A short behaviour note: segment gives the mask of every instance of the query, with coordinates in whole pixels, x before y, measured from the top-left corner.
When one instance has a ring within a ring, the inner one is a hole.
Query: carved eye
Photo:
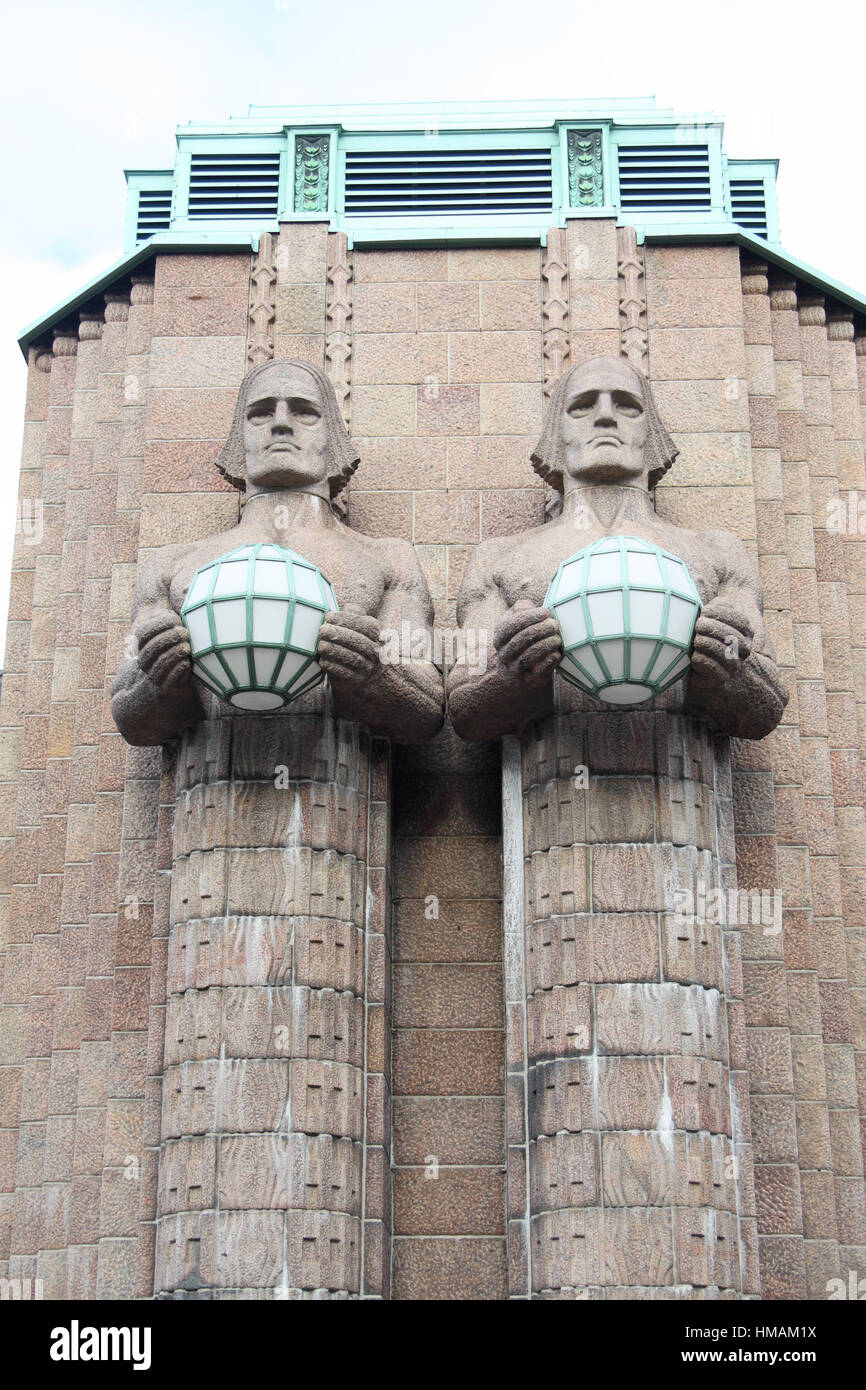
[[[574,415],[585,415],[592,409],[596,398],[594,393],[585,393],[574,398],[568,407],[568,413]]]
[[[630,395],[618,395],[614,398],[617,409],[620,413],[628,417],[633,418],[637,417],[643,413],[643,408],[640,402],[634,397]]]
[[[295,418],[305,425],[315,425],[321,417],[320,412],[311,403],[299,403],[294,406],[293,411]]]

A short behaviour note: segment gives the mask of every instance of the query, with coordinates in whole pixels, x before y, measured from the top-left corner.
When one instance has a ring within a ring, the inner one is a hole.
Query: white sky
[[[779,198],[782,241],[785,250],[856,289],[866,290],[860,230],[866,220],[866,188],[860,157],[864,20],[858,6],[837,0],[732,0],[709,6],[694,0],[619,0],[614,4],[539,4],[534,0],[445,0],[417,6],[406,0],[330,0],[326,5],[285,0],[151,0],[145,5],[112,0],[56,5],[33,0],[4,6],[0,131],[5,209],[0,236],[0,652],[4,642],[20,448],[25,368],[15,340],[20,329],[110,264],[121,253],[125,189],[122,168],[172,166],[175,126],[189,120],[222,120],[263,104],[656,96],[659,105],[684,113],[711,112],[726,119],[726,150],[733,157],[780,157]]]

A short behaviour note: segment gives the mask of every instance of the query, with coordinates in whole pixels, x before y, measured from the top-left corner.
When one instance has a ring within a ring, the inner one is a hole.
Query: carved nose
[[[596,406],[594,422],[596,425],[603,424],[616,424],[616,417],[612,397],[607,393],[600,393]]]
[[[272,432],[286,432],[291,433],[292,427],[291,416],[286,402],[279,401],[276,405],[272,422],[271,427]]]

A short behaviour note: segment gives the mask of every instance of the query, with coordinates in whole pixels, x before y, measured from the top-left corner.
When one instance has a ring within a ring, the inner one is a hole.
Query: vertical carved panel
[[[601,130],[586,130],[569,130],[567,137],[567,155],[569,194],[570,207],[604,206],[602,137]]]
[[[542,266],[542,297],[543,329],[542,336],[543,362],[543,388],[545,400],[549,399],[553,386],[569,365],[568,302],[569,297],[568,274],[567,234],[565,228],[550,228]],[[544,484],[544,518],[550,520],[562,511],[562,495],[548,484]]]
[[[267,232],[261,235],[251,274],[247,361],[249,368],[273,357],[276,289],[276,249],[279,237]]]
[[[352,299],[353,268],[346,235],[341,232],[328,236],[327,302],[326,312],[325,367],[334,385],[337,398],[347,429],[350,428],[351,406]],[[347,502],[345,490],[332,500],[333,510],[345,521],[347,516]]]
[[[346,234],[336,233],[328,238],[328,257],[325,360],[327,372],[333,383],[347,429],[350,424],[350,363],[352,347],[351,335],[353,271]]]
[[[646,372],[648,366],[647,311],[644,266],[642,250],[638,247],[635,229],[631,227],[617,228],[618,254],[618,270],[620,293],[620,317],[621,351],[635,366]]]
[[[548,234],[547,246],[542,267],[543,291],[543,339],[544,395],[549,398],[553,385],[566,369],[569,359],[568,326],[568,285],[566,232],[564,228],[551,228]]]
[[[326,135],[295,135],[294,195],[294,212],[324,212],[328,205],[328,188],[330,137]]]

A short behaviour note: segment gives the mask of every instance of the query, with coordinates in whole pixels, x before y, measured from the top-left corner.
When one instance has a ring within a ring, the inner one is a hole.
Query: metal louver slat
[[[752,231],[758,236],[767,237],[767,213],[764,183],[762,179],[732,179],[730,185],[732,217],[740,225]]]
[[[188,218],[202,220],[230,220],[271,219],[277,216],[279,201],[280,156],[275,153],[266,155],[242,154],[237,156],[193,154],[191,158],[188,209]]]
[[[678,209],[693,211],[711,209],[711,190],[708,146],[704,145],[667,146],[619,146],[618,161],[621,208],[646,212],[665,212]]]
[[[346,152],[345,209],[347,216],[383,215],[388,216],[522,212],[551,211],[553,204],[551,150],[505,150]]]
[[[144,240],[157,232],[169,230],[171,217],[172,193],[171,189],[149,190],[143,189],[139,190],[136,232],[137,240]]]

